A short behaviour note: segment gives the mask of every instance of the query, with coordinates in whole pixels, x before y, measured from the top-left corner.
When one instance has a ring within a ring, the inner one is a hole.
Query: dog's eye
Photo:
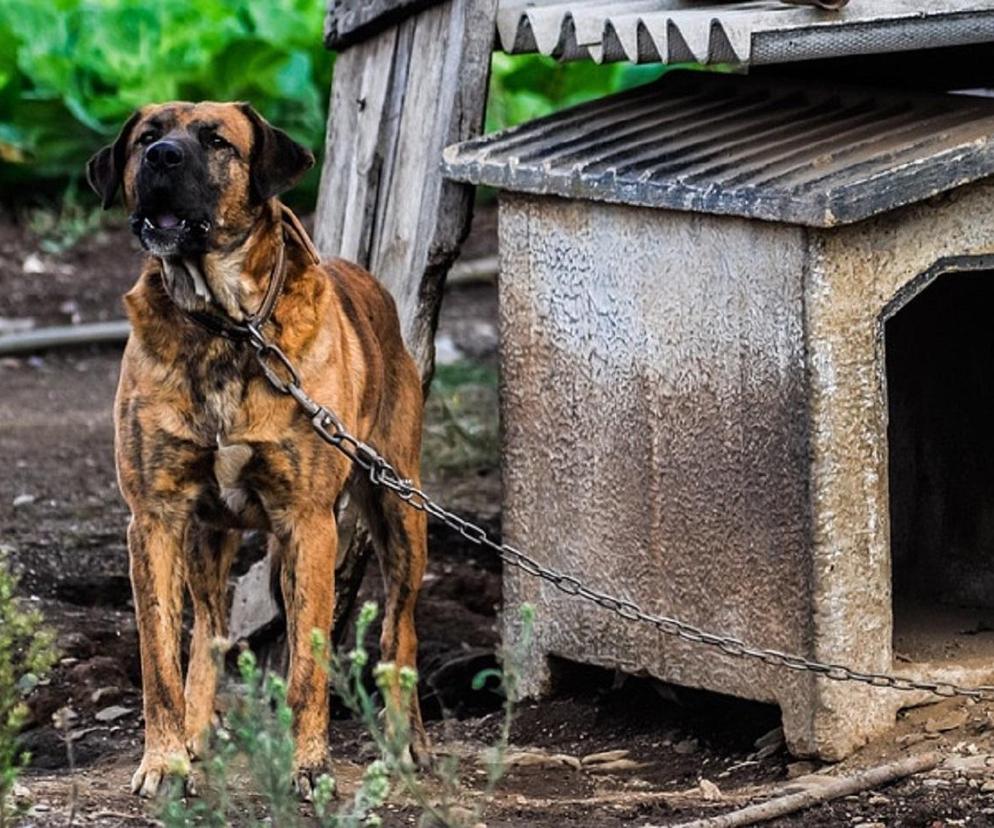
[[[206,142],[209,147],[216,149],[226,148],[231,144],[217,134],[212,134],[207,137]]]
[[[148,130],[140,135],[137,142],[142,146],[147,146],[157,140],[158,134],[153,130]]]

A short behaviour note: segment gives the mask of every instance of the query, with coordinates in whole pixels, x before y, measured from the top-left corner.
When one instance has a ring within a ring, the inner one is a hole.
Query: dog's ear
[[[141,116],[141,110],[137,110],[128,120],[113,143],[104,147],[89,159],[86,169],[87,179],[90,185],[101,198],[103,208],[107,209],[112,205],[117,191],[121,184],[126,158],[127,145],[132,131]]]
[[[253,141],[251,157],[251,183],[254,199],[265,201],[290,189],[303,174],[314,165],[314,157],[310,150],[297,143],[284,131],[271,125],[247,103],[241,103],[237,106],[249,120],[253,129]]]

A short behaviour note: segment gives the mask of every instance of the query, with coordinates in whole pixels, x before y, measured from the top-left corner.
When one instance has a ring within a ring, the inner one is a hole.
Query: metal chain
[[[666,635],[716,648],[730,656],[761,661],[768,665],[812,673],[836,681],[852,681],[881,688],[905,691],[924,691],[947,697],[958,696],[994,702],[994,686],[964,687],[950,682],[917,680],[883,673],[865,672],[838,664],[820,662],[774,649],[752,647],[735,637],[715,634],[675,618],[649,613],[632,601],[620,599],[588,587],[575,577],[545,566],[511,545],[494,541],[483,528],[445,509],[409,480],[403,479],[389,462],[372,447],[352,435],[335,414],[312,399],[302,388],[297,370],[282,350],[263,336],[257,327],[249,324],[248,329],[257,361],[270,385],[279,393],[291,396],[311,420],[311,425],[320,438],[337,449],[368,474],[371,483],[389,490],[412,508],[433,516],[476,545],[493,551],[507,564],[548,582],[561,592],[584,599],[627,620],[645,622]]]

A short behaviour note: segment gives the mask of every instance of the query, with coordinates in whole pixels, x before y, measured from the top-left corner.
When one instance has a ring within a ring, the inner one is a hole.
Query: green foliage
[[[426,465],[433,469],[448,471],[461,471],[496,468],[499,463],[500,447],[498,420],[495,414],[497,407],[497,374],[494,368],[469,361],[460,361],[452,364],[437,366],[428,400],[423,454]]]
[[[333,56],[324,49],[321,37],[324,0],[4,0],[0,0],[0,188],[27,178],[78,178],[88,155],[111,138],[133,109],[148,103],[176,99],[247,100],[301,142],[316,150],[321,149]],[[302,189],[314,191],[317,173],[312,173]]]
[[[520,665],[530,644],[534,613],[529,605],[522,608],[518,646],[503,656],[503,669],[483,671],[472,683],[478,689],[488,684],[504,695],[504,720],[499,741],[484,753],[488,781],[482,797],[471,807],[463,807],[464,793],[459,787],[458,760],[450,756],[442,758],[434,774],[442,795],[433,795],[411,761],[410,707],[417,694],[418,675],[413,669],[380,662],[373,670],[376,690],[366,687],[365,676],[370,657],[365,642],[378,611],[375,603],[365,603],[356,622],[356,642],[352,651],[329,654],[325,636],[315,629],[312,635],[312,647],[343,704],[361,721],[382,756],[367,767],[353,797],[335,809],[336,781],[328,774],[315,781],[313,793],[314,813],[321,828],[377,828],[383,823],[377,813],[394,789],[402,790],[416,803],[422,814],[421,825],[467,828],[477,823],[504,771]],[[223,828],[230,825],[236,802],[232,789],[237,772],[245,767],[252,792],[264,802],[265,816],[259,821],[243,815],[237,825],[294,827],[301,824],[293,789],[293,760],[292,713],[287,704],[285,682],[260,670],[251,652],[245,651],[237,659],[243,687],[237,703],[226,715],[223,727],[215,731],[211,752],[202,765],[202,783],[197,799],[184,800],[184,780],[175,777],[168,786],[159,816],[164,828]]]
[[[650,81],[662,75],[668,67],[656,66],[638,66],[627,64],[597,64],[587,61],[560,63],[548,57],[537,55],[514,56],[496,52],[493,57],[486,125],[486,131],[491,132],[525,122],[580,103]]]
[[[291,826],[297,823],[297,805],[293,785],[294,740],[292,734],[292,712],[287,703],[285,682],[277,676],[262,672],[250,650],[239,654],[238,666],[243,686],[236,702],[225,716],[224,726],[215,732],[210,753],[202,764],[203,782],[201,796],[187,801],[183,799],[184,782],[178,774],[172,779],[159,816],[165,828],[192,828],[198,826],[221,828],[228,826],[234,802],[232,782],[237,770],[244,768],[252,785],[253,792],[262,798],[272,825]]]
[[[106,214],[92,200],[80,198],[78,189],[75,184],[70,184],[59,204],[30,207],[26,213],[27,223],[31,231],[39,240],[39,247],[45,252],[51,254],[60,254],[74,247],[80,240],[91,235],[103,226]]]
[[[333,655],[328,671],[337,694],[349,710],[361,720],[380,752],[385,776],[382,804],[387,794],[386,786],[392,779],[422,810],[419,825],[449,828],[469,828],[480,823],[484,807],[490,800],[506,769],[505,758],[509,742],[521,666],[531,644],[535,610],[528,604],[522,606],[520,617],[521,630],[514,648],[503,653],[501,670],[483,670],[473,679],[474,690],[491,683],[504,698],[504,713],[499,739],[483,753],[488,785],[475,802],[469,803],[459,784],[459,760],[454,754],[440,757],[433,771],[441,793],[433,796],[411,762],[410,705],[417,692],[417,675],[414,670],[389,663],[380,663],[373,671],[380,700],[368,692],[363,682],[363,673],[369,657],[364,643],[367,632],[377,613],[376,604],[367,602],[361,609],[357,622],[355,648],[346,655]],[[364,813],[365,822],[343,820],[329,824],[327,828],[358,828],[380,824]],[[316,634],[312,642],[317,652],[324,649],[323,637]],[[383,716],[379,712],[379,701],[383,703]]]
[[[19,772],[31,757],[18,751],[17,736],[25,721],[27,713],[23,700],[55,662],[56,656],[52,633],[42,627],[42,619],[38,612],[23,609],[15,597],[16,579],[9,574],[5,558],[0,553],[0,828],[6,825],[11,813],[9,797]]]

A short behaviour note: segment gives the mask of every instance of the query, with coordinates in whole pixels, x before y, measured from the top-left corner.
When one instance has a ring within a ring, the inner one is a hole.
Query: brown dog
[[[131,574],[140,640],[146,734],[144,756],[132,782],[133,791],[152,797],[166,774],[200,754],[213,715],[216,674],[211,642],[226,635],[226,581],[244,527],[268,531],[269,553],[280,567],[290,646],[288,697],[295,716],[297,784],[305,794],[326,760],[328,717],[327,676],[312,653],[312,630],[330,633],[337,546],[335,508],[344,493],[359,505],[382,561],[388,597],[381,641],[383,659],[414,667],[417,647],[413,613],[426,562],[426,517],[372,487],[343,456],[320,441],[292,399],[273,390],[263,377],[247,343],[228,338],[227,322],[242,323],[271,303],[263,331],[298,367],[303,388],[318,402],[336,412],[348,429],[383,453],[404,477],[419,481],[422,396],[419,374],[402,340],[394,304],[386,290],[366,271],[340,260],[321,265],[300,226],[277,199],[314,162],[311,154],[244,104],[179,102],[143,108],[131,117],[114,143],[93,156],[87,168],[89,181],[108,207],[121,186],[134,229],[150,257],[125,302],[133,330],[124,355],[115,409],[117,466],[120,487],[132,513],[128,534]],[[185,687],[181,671],[180,640],[184,585],[193,603],[194,623]],[[415,758],[425,760],[427,747],[416,701],[411,711]]]

